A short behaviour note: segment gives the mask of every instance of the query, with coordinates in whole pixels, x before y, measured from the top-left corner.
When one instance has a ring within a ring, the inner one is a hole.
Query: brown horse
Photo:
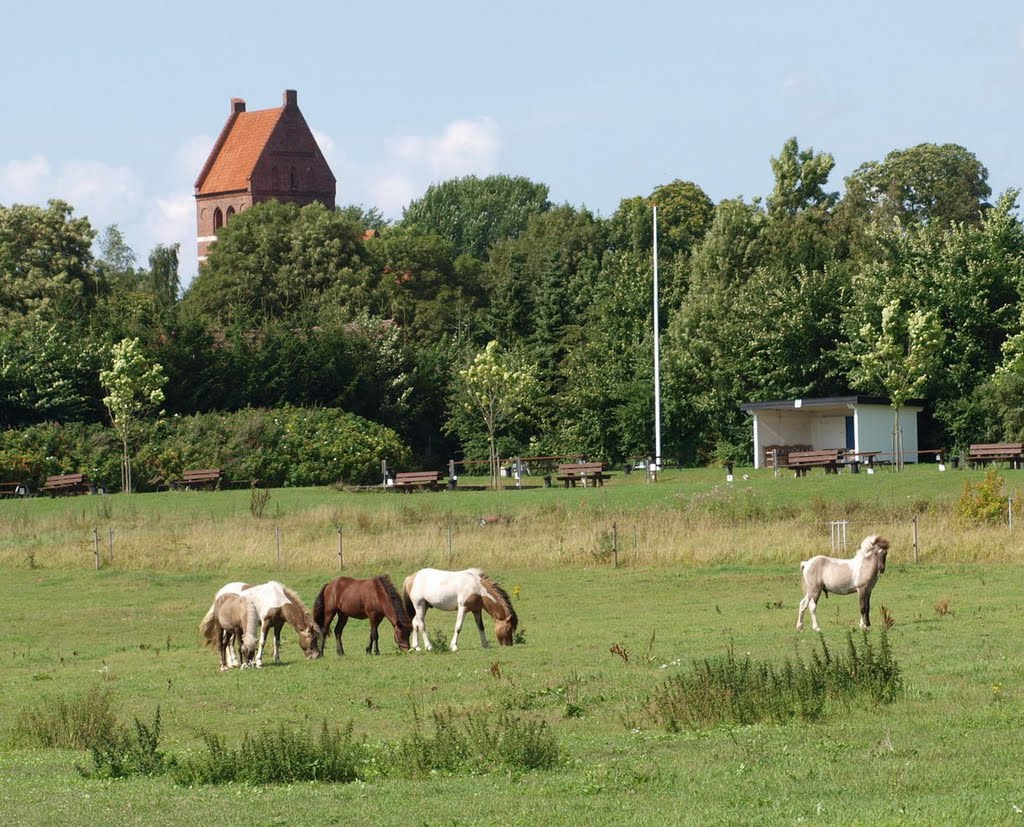
[[[321,633],[321,655],[332,622],[337,617],[335,632],[337,653],[343,656],[342,633],[349,618],[370,619],[370,639],[366,649],[367,653],[379,654],[378,626],[385,617],[392,623],[396,642],[401,650],[408,650],[412,626],[401,597],[387,574],[372,578],[364,579],[340,577],[324,585],[315,600],[312,616]]]
[[[236,640],[239,646],[239,662],[243,667],[251,664],[259,641],[260,623],[258,611],[252,601],[235,594],[225,594],[217,597],[211,610],[204,618],[199,628],[208,645],[217,645],[222,672],[228,670],[228,650],[233,650]]]

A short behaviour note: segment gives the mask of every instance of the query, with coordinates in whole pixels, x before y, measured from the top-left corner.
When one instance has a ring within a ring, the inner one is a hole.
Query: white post
[[[661,432],[660,366],[659,297],[658,248],[657,225],[657,208],[656,203],[653,207],[653,316],[654,338],[654,393],[655,415],[655,464],[659,469],[662,459]]]

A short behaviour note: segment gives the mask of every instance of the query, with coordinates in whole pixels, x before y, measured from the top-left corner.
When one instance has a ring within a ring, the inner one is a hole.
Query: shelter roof
[[[788,410],[808,408],[848,408],[870,405],[891,407],[891,400],[885,397],[852,395],[850,396],[840,396],[741,403],[740,409],[749,413],[766,410]],[[919,408],[924,409],[924,399],[910,399],[905,402],[905,407]]]

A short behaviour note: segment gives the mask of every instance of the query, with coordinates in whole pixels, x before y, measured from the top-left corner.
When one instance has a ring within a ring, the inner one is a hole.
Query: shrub
[[[99,743],[111,740],[117,728],[117,722],[109,692],[94,687],[89,692],[69,699],[43,700],[38,707],[23,711],[15,727],[14,740],[22,745],[48,748],[86,750]]]
[[[1004,480],[993,467],[987,471],[984,480],[976,485],[972,485],[969,481],[965,481],[963,491],[956,507],[956,517],[964,523],[997,523],[1007,518],[1008,497],[1002,493]]]
[[[152,776],[161,774],[174,766],[174,759],[168,759],[158,748],[160,733],[160,709],[157,707],[152,725],[146,725],[136,718],[132,729],[116,729],[107,737],[103,737],[90,746],[93,763],[92,769],[78,767],[81,774],[91,778],[120,778],[143,775]]]
[[[880,704],[893,701],[903,687],[899,668],[893,657],[885,631],[880,632],[880,646],[876,649],[865,629],[859,648],[851,631],[847,633],[848,647],[846,657],[834,657],[822,636],[820,652],[815,651],[808,664],[798,657],[795,661],[786,660],[780,668],[767,663],[737,658],[731,649],[723,658],[695,663],[689,673],[670,677],[648,702],[647,707],[653,717],[669,731],[710,726],[722,722],[749,724],[764,721],[783,723],[793,719],[815,720],[824,715],[828,698],[849,700],[861,694]]]
[[[369,753],[365,743],[354,739],[351,722],[346,728],[331,730],[325,721],[318,736],[302,731],[293,731],[284,727],[252,736],[246,734],[238,749],[227,748],[220,736],[205,735],[206,753],[178,763],[174,770],[175,781],[182,784],[216,784],[238,782],[251,784],[290,783],[301,781],[323,781],[345,783],[363,779],[362,767],[367,763]]]

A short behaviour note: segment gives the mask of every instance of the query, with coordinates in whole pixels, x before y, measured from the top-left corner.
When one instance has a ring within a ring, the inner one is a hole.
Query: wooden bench
[[[793,469],[797,477],[805,476],[809,468],[820,467],[825,468],[826,473],[838,473],[839,465],[843,457],[844,449],[822,449],[821,450],[795,451],[789,453],[787,459],[787,467]]]
[[[209,469],[195,469],[185,471],[180,479],[176,480],[172,483],[172,488],[183,488],[187,490],[198,490],[203,489],[214,490],[219,488],[222,480],[222,473],[220,468],[213,468]]]
[[[604,464],[600,462],[578,462],[580,463],[562,464],[558,465],[556,477],[557,481],[562,482],[565,488],[574,487],[579,481],[585,488],[589,481],[602,486],[604,481],[612,476],[604,471]]]
[[[1008,461],[1012,469],[1018,469],[1024,466],[1024,443],[1015,442],[1013,443],[971,444],[968,456],[968,462],[972,467],[998,461]]]
[[[401,472],[397,473],[394,479],[394,489],[409,492],[417,488],[422,488],[431,490],[435,490],[442,484],[442,476],[441,472],[435,471],[420,471],[416,472]]]
[[[20,482],[0,482],[0,499],[20,497],[24,497],[28,496],[29,490],[27,484]]]
[[[52,497],[60,495],[77,495],[89,493],[91,489],[87,476],[83,473],[74,473],[49,476],[41,489]]]

